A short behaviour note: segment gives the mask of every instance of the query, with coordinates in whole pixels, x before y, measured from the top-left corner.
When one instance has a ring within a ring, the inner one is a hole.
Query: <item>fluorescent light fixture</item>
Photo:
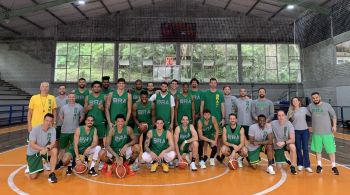
[[[85,5],[86,1],[84,0],[79,0],[78,3],[80,5]]]
[[[288,10],[292,10],[296,7],[293,5],[288,5],[287,8]]]

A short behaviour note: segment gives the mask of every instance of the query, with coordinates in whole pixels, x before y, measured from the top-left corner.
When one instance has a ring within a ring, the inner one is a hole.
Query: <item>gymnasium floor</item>
[[[238,170],[231,171],[221,164],[215,167],[209,167],[205,170],[199,170],[195,173],[188,170],[171,169],[167,175],[161,171],[161,167],[158,168],[158,172],[151,174],[144,166],[135,176],[122,179],[100,175],[97,177],[91,177],[87,175],[78,176],[73,174],[70,176],[65,176],[65,168],[57,171],[58,183],[52,184],[47,181],[48,173],[46,172],[40,176],[38,180],[30,181],[27,175],[24,174],[25,164],[25,155],[26,147],[22,146],[17,148],[0,153],[0,194],[69,194],[136,194],[140,195],[147,194],[179,194],[183,195],[188,194],[214,195],[229,194],[280,194],[284,193],[293,194],[350,194],[347,190],[350,180],[350,169],[344,166],[338,165],[340,176],[335,176],[331,173],[329,163],[326,159],[323,162],[324,172],[321,174],[301,172],[297,175],[292,175],[288,171],[279,171],[274,177],[265,172],[267,162],[263,160],[258,170],[253,170],[247,166],[245,161],[245,167]],[[315,169],[315,157],[310,153],[313,169]]]

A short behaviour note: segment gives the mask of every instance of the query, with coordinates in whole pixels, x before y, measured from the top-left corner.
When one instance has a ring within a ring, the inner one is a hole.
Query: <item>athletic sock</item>
[[[192,158],[191,162],[195,162],[196,159],[192,157]]]
[[[90,169],[95,166],[96,160],[92,160],[90,167]]]
[[[214,158],[217,152],[217,147],[215,146],[211,148],[212,150],[211,151],[210,158]]]
[[[274,161],[273,160],[269,160],[268,163],[269,166],[274,164]]]
[[[334,162],[330,163],[332,164],[332,168],[335,167],[336,167],[336,163]]]
[[[204,162],[206,162],[208,158],[208,156],[206,154],[203,159]]]
[[[72,167],[72,163],[73,161],[71,159],[68,165],[68,166]]]
[[[318,166],[322,166],[322,161],[321,160],[317,160],[317,164]]]

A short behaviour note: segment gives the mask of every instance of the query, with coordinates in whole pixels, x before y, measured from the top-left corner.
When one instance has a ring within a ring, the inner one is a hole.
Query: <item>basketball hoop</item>
[[[169,76],[166,76],[162,77],[165,82],[168,82],[170,78]]]

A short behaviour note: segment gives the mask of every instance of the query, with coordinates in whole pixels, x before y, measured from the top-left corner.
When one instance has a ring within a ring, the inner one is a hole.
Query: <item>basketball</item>
[[[181,169],[186,169],[188,167],[188,163],[185,161],[181,161],[178,163],[178,167]]]
[[[232,170],[236,170],[238,168],[238,164],[237,160],[230,160],[228,163],[228,167]]]
[[[127,170],[126,169],[123,165],[117,165],[115,171],[117,179],[118,178],[124,178],[126,175]]]
[[[87,166],[83,163],[78,165],[77,164],[74,168],[74,171],[78,174],[84,174],[86,171],[87,170]]]
[[[139,132],[142,133],[146,132],[148,129],[148,124],[143,122],[142,121],[139,125]]]

